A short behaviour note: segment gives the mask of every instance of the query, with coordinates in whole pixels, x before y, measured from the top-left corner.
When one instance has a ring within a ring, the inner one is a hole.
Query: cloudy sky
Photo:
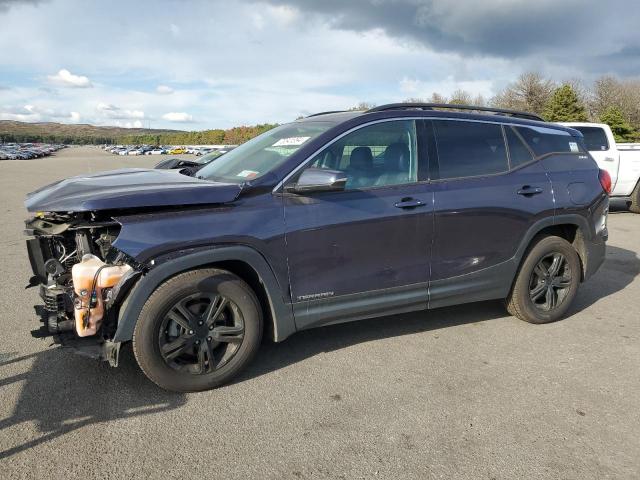
[[[580,79],[587,82],[605,73],[623,77],[640,76],[640,11],[637,0],[361,0],[271,0],[265,1],[183,0],[90,1],[84,0],[0,0],[0,119],[173,128],[193,130],[266,122],[283,122],[317,111],[348,108],[362,101],[378,104],[429,95],[434,91],[446,95],[460,88],[489,98],[524,71],[533,69],[558,79]]]

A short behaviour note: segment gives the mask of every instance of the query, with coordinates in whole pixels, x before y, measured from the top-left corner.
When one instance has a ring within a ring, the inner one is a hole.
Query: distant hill
[[[123,137],[148,135],[157,136],[171,134],[180,134],[185,132],[179,130],[161,129],[127,128],[111,126],[97,126],[86,124],[65,124],[50,122],[31,123],[7,120],[0,120],[0,140],[18,142],[33,142],[40,141],[56,143],[112,143]]]
[[[244,142],[278,125],[275,124],[263,124],[251,126],[238,126],[226,130],[218,129],[195,131],[190,131],[162,129],[127,128],[108,126],[97,126],[86,124],[64,124],[51,122],[31,123],[6,120],[0,120],[0,142],[35,142],[73,144],[128,144],[169,145],[222,144],[236,145]]]

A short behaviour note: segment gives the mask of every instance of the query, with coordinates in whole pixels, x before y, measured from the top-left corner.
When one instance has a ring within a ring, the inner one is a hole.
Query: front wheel
[[[149,298],[141,311],[133,336],[133,349],[138,363],[143,371],[154,383],[168,390],[185,392],[211,389],[229,382],[249,363],[259,348],[263,330],[261,309],[255,294],[245,282],[227,271],[215,269],[200,269],[179,274],[159,286]]]
[[[541,239],[531,248],[522,265],[514,283],[511,293],[506,302],[508,312],[524,321],[538,324],[551,322],[560,319],[567,311],[576,295],[581,277],[581,265],[579,257],[573,246],[561,237],[550,236]]]

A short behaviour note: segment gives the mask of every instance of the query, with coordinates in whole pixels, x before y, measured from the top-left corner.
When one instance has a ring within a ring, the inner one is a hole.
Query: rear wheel
[[[550,236],[541,239],[531,248],[522,264],[511,293],[507,300],[507,310],[513,315],[525,321],[538,324],[550,322],[560,319],[566,312],[576,295],[581,276],[581,267],[580,260],[576,251],[570,243],[560,237]]]
[[[258,350],[262,335],[262,314],[257,298],[249,286],[238,277],[226,271],[215,269],[203,269],[179,274],[159,286],[144,305],[134,331],[133,346],[136,358],[141,368],[150,379],[162,388],[175,391],[196,391],[214,388],[230,381],[248,364]]]
[[[639,181],[636,186],[631,195],[631,200],[629,206],[629,210],[634,213],[639,213],[640,215],[640,181]]]

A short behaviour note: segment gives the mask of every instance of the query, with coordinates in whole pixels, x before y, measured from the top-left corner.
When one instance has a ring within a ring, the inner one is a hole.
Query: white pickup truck
[[[628,200],[630,211],[640,214],[640,143],[616,143],[612,132],[609,126],[605,124],[589,123],[572,123],[563,123],[561,124],[580,131],[584,137],[586,147],[601,169],[606,170],[610,175],[612,182],[611,198],[618,197]]]

